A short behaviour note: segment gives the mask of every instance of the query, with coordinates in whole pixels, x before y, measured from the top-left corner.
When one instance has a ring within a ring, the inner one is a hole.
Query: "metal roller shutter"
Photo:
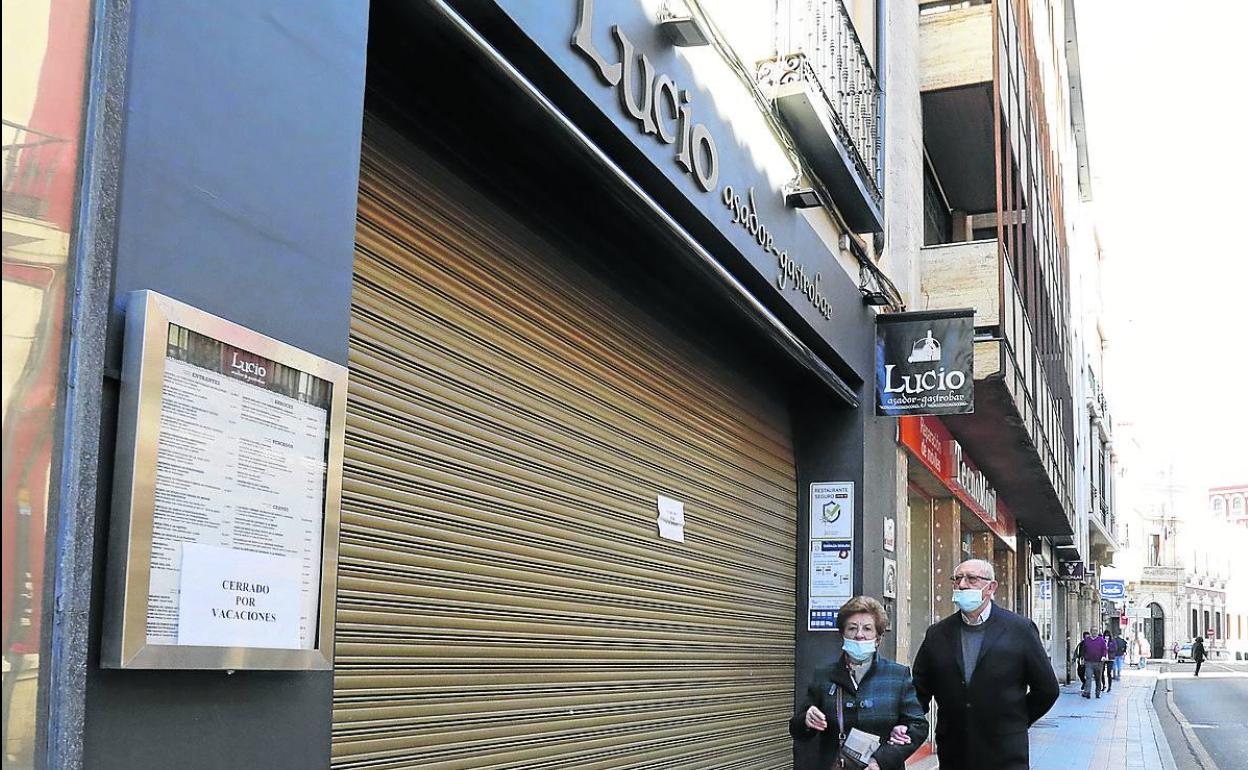
[[[778,768],[792,766],[786,727],[793,693],[795,481],[788,417],[783,404],[638,311],[413,150],[388,129],[369,119],[362,162],[350,350],[350,379],[337,622],[333,763],[338,768],[576,768]],[[687,519],[684,544],[656,537],[657,494],[683,500]]]

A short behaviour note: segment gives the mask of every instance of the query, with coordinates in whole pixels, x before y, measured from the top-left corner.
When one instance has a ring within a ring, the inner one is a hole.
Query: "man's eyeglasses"
[[[950,579],[953,584],[957,585],[964,582],[973,587],[977,587],[981,585],[992,581],[992,578],[978,575],[955,574]]]

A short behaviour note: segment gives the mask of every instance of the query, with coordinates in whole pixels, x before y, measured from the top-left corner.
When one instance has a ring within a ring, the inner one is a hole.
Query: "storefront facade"
[[[907,451],[909,524],[911,548],[910,581],[911,626],[910,655],[916,653],[928,625],[953,613],[950,578],[958,563],[968,559],[982,559],[992,562],[999,585],[995,597],[997,604],[1030,616],[1030,602],[1026,601],[1031,583],[1019,575],[1019,564],[1028,562],[1025,539],[1020,537],[1016,521],[1006,505],[961,446],[937,417],[904,417],[898,419],[898,441]]]
[[[616,756],[651,757],[685,767],[798,765],[785,725],[806,677],[839,650],[835,633],[809,630],[810,485],[837,481],[853,489],[853,592],[885,596],[885,567],[895,554],[898,463],[893,420],[870,414],[874,313],[841,263],[835,226],[786,206],[775,176],[681,51],[660,34],[648,3],[572,0],[562,5],[435,3],[399,8],[273,6],[101,8],[95,21],[87,131],[98,143],[82,192],[92,239],[74,254],[83,278],[72,308],[81,336],[67,366],[76,389],[63,415],[67,461],[60,471],[55,577],[74,598],[51,613],[44,651],[54,662],[36,711],[48,729],[34,766],[225,767],[522,766],[540,756],[574,767],[610,766]],[[127,295],[149,288],[350,368],[337,577],[336,652],[333,672],[108,671],[99,665],[112,458]],[[658,519],[672,502],[684,506],[675,533]],[[957,515],[992,538],[990,523],[968,508]]]

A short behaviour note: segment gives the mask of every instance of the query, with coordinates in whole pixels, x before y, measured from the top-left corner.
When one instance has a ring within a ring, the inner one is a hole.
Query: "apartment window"
[[[1213,501],[1213,512],[1219,517],[1223,517],[1225,514],[1226,506],[1225,499],[1217,496]]]
[[[1199,630],[1199,612],[1197,609],[1193,608],[1191,612],[1191,625],[1190,636],[1194,637],[1200,635]]]
[[[1216,612],[1214,616],[1215,620],[1215,638],[1219,639],[1223,639],[1222,624],[1222,612]]]
[[[1161,545],[1161,536],[1157,534],[1150,535],[1150,545],[1148,553],[1148,562],[1149,566],[1156,566],[1160,565]]]

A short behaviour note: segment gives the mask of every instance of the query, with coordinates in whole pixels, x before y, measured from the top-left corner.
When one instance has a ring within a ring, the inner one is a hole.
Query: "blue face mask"
[[[860,640],[844,639],[842,646],[844,652],[851,660],[858,661],[863,661],[869,658],[876,650],[877,640]]]
[[[959,609],[963,612],[969,613],[980,607],[984,602],[982,589],[968,588],[955,590],[952,595],[952,599]]]

